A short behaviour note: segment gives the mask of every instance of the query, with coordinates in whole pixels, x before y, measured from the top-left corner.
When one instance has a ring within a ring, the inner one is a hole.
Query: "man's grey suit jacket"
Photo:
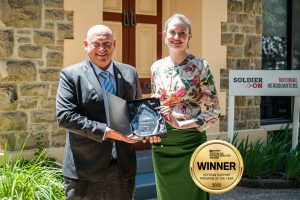
[[[102,141],[105,130],[107,125],[103,97],[104,93],[92,66],[89,60],[72,65],[61,70],[56,103],[56,113],[59,126],[67,129],[65,149],[63,165],[63,172],[64,176],[75,179],[98,180],[104,179],[110,164],[112,148],[112,140],[108,139]],[[117,90],[116,95],[126,100],[132,100],[142,97],[141,91],[136,70],[134,67],[122,63],[114,62],[114,70]],[[133,178],[136,173],[136,157],[133,145],[124,142],[116,141],[116,147],[119,167],[122,175],[125,179]]]

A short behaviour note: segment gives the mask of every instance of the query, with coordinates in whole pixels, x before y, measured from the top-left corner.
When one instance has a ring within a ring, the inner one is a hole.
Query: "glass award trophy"
[[[164,137],[166,133],[166,126],[162,116],[160,112],[160,103],[159,99],[155,98],[149,98],[133,100],[128,102],[112,94],[106,92],[104,100],[107,120],[108,126],[113,129],[126,134],[133,134],[141,139],[151,137],[149,136],[159,135],[160,137]]]

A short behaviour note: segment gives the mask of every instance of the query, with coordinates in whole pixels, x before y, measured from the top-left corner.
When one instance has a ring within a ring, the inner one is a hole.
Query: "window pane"
[[[266,36],[275,36],[286,37],[287,23],[287,0],[263,0],[263,35]]]
[[[273,124],[290,122],[291,118],[291,98],[289,97],[272,97],[264,96],[262,97],[261,98],[261,124],[265,125],[266,124]]]
[[[286,70],[291,68],[287,64],[287,52],[288,48],[287,43],[287,7],[288,9],[287,2],[289,0],[263,0],[263,25],[262,48],[262,69],[277,70]],[[291,117],[291,97],[261,97],[261,124],[269,124],[282,123],[290,121]]]
[[[300,2],[299,0],[297,1],[293,1],[293,20],[292,24],[293,30],[293,35],[292,39],[293,47],[292,54],[293,52],[293,62],[292,60],[293,65],[293,69],[298,70],[300,70],[300,25],[299,21],[300,17]]]
[[[287,69],[287,0],[263,0],[263,21],[262,52],[262,69]]]

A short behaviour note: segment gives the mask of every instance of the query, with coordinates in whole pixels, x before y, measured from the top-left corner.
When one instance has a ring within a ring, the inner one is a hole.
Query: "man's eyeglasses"
[[[112,48],[112,42],[105,42],[103,43],[90,43],[89,45],[92,47],[96,49],[100,49],[102,47],[104,49],[108,49]]]

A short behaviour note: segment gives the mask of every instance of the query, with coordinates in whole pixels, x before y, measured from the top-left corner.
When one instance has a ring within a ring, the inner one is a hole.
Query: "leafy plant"
[[[245,163],[245,159],[247,159],[247,153],[249,146],[249,137],[247,136],[246,140],[243,139],[238,145],[238,141],[237,139],[238,133],[235,133],[232,141],[232,144],[237,148],[241,155]]]
[[[291,148],[291,141],[289,127],[288,125],[286,126],[281,128],[280,131],[277,131],[269,133],[266,146],[265,151],[266,156],[270,159],[270,162],[266,163],[268,164],[268,169],[270,170],[270,174],[273,176],[277,174],[282,174],[280,173],[284,171],[284,167],[285,163],[281,162],[286,159],[287,153]]]
[[[300,178],[300,149],[299,144],[295,150],[291,150],[291,134],[292,132],[288,125],[282,127],[277,131],[269,132],[267,140],[263,142],[259,140],[254,142],[249,142],[249,138],[244,139],[240,141],[237,140],[237,133],[233,136],[232,144],[239,150],[244,161],[244,177],[253,178],[283,178],[291,180],[296,180]]]
[[[267,168],[270,172],[271,175],[276,175],[277,172],[282,171],[282,170],[284,166],[284,162],[282,162],[286,157],[286,153],[285,149],[287,145],[282,142],[278,142],[280,143],[271,144],[273,143],[267,143],[265,150],[266,158],[268,158],[269,162],[267,164]]]
[[[288,180],[294,180],[300,177],[300,159],[299,148],[299,144],[297,148],[288,152],[286,160],[286,170],[285,172],[287,181]]]
[[[0,199],[21,199],[25,200],[38,199],[64,199],[64,190],[62,178],[62,172],[60,164],[53,162],[53,160],[48,158],[44,150],[40,152],[35,159],[30,161],[26,161],[22,158],[23,156],[23,151],[25,144],[24,144],[17,157],[17,161],[13,162],[8,157],[6,149],[6,145],[4,150],[3,163],[0,167]]]
[[[269,160],[265,154],[263,150],[263,142],[262,142],[259,140],[254,143],[250,143],[249,148],[246,155],[246,162],[247,170],[249,178],[258,178],[258,176],[259,172],[263,171],[265,164],[270,161]]]

